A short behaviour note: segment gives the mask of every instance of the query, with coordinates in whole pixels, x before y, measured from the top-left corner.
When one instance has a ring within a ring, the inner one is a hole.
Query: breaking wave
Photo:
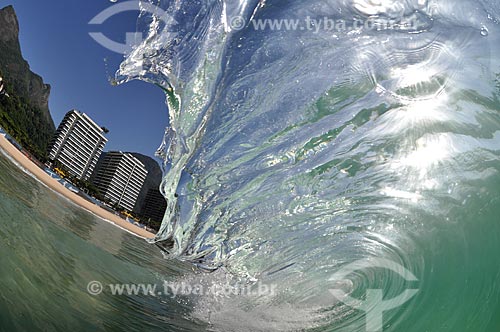
[[[138,23],[148,31],[147,39],[124,60],[116,77],[122,82],[137,78],[157,85],[166,91],[170,125],[158,153],[164,159],[165,175],[161,189],[168,202],[167,212],[155,242],[164,248],[168,257],[190,261],[205,269],[218,270],[209,276],[216,282],[228,279],[252,283],[257,280],[278,286],[276,295],[263,297],[198,298],[194,316],[207,320],[219,330],[292,330],[318,327],[332,331],[364,330],[365,314],[335,299],[328,290],[339,285],[330,279],[340,269],[358,260],[384,258],[408,269],[419,279],[417,296],[401,307],[384,313],[384,327],[396,331],[492,331],[500,293],[498,259],[491,256],[499,250],[500,136],[498,65],[500,7],[495,1],[357,0],[319,1],[158,1],[147,2],[160,8],[161,16],[143,12]],[[341,282],[344,292],[362,298],[367,289],[384,288],[389,299],[408,289],[408,282],[389,271],[367,267],[362,272],[352,273]],[[344,30],[319,29],[255,29],[255,20],[321,20],[326,18],[348,22],[371,19],[375,22],[394,20],[400,23],[388,30],[347,25]],[[234,30],[235,17],[245,25]],[[456,298],[466,299],[456,306]]]

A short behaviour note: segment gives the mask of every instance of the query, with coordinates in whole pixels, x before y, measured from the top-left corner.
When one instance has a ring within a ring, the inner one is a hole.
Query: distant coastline
[[[56,192],[60,194],[82,208],[111,223],[118,227],[123,229],[139,237],[147,239],[155,236],[156,235],[129,222],[110,212],[86,200],[70,190],[46,173],[6,139],[4,135],[0,135],[0,148],[44,184]]]

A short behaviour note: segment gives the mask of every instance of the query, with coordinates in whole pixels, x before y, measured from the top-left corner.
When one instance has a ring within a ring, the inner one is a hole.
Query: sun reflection
[[[354,0],[353,5],[358,11],[365,15],[378,15],[392,13],[401,13],[405,8],[403,3],[399,1],[391,0]]]
[[[397,198],[409,200],[416,203],[422,196],[417,192],[414,193],[412,192],[400,190],[388,187],[385,187],[379,192],[383,195],[392,197]]]
[[[405,131],[414,129],[420,126],[427,126],[436,123],[443,123],[451,121],[453,118],[450,110],[447,106],[448,98],[448,94],[444,93],[434,98],[423,100],[406,101],[404,105],[385,114],[378,123],[377,131],[376,129],[373,134],[378,136],[382,133],[389,135],[399,134]]]
[[[392,78],[397,79],[400,87],[407,87],[414,86],[421,83],[428,82],[435,78],[438,73],[437,69],[430,68],[430,63],[420,63],[415,65],[409,65],[403,68],[393,68],[390,75]]]
[[[451,116],[447,107],[448,95],[445,93],[435,97],[435,98],[423,100],[416,100],[408,103],[405,111],[399,112],[400,120],[406,125],[425,124],[437,122],[445,122],[450,120]]]
[[[435,135],[427,135],[422,137],[416,141],[416,146],[415,150],[399,160],[396,164],[405,167],[411,167],[418,170],[421,178],[426,175],[431,168],[439,163],[448,159],[455,153],[455,148],[453,140],[449,134],[443,133]]]

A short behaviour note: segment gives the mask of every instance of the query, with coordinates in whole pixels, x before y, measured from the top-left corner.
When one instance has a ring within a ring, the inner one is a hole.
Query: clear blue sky
[[[43,77],[52,87],[50,102],[50,108],[56,127],[68,110],[77,109],[87,114],[100,125],[109,128],[110,132],[107,136],[109,140],[105,150],[117,150],[137,152],[152,156],[161,142],[168,119],[164,93],[158,88],[152,85],[137,81],[114,87],[108,82],[108,75],[113,75],[124,56],[103,48],[89,36],[89,32],[101,32],[110,39],[121,43],[125,42],[125,33],[136,31],[137,12],[122,13],[111,18],[99,26],[88,25],[89,21],[103,10],[114,4],[110,1],[100,0],[60,0],[42,1],[8,0],[0,2],[0,7],[13,5],[20,21],[20,40],[24,57],[30,64],[33,71]],[[107,57],[109,70],[106,70],[105,59]]]

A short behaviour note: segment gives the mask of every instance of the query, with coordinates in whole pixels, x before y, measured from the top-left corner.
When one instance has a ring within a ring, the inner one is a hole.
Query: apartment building
[[[53,162],[57,161],[69,171],[74,176],[82,180],[88,180],[92,174],[99,158],[108,140],[104,135],[104,129],[99,126],[87,115],[76,110],[72,110],[66,114],[58,128],[49,146],[48,157]]]
[[[98,163],[98,165],[92,177],[92,181],[104,197],[120,207],[129,211],[133,210],[142,187],[148,173],[143,163],[130,154],[117,151],[114,151],[103,154]]]
[[[142,217],[148,220],[158,222],[162,222],[167,208],[167,202],[165,198],[157,188],[152,188],[148,190],[146,197],[144,205],[142,208],[140,213]]]

